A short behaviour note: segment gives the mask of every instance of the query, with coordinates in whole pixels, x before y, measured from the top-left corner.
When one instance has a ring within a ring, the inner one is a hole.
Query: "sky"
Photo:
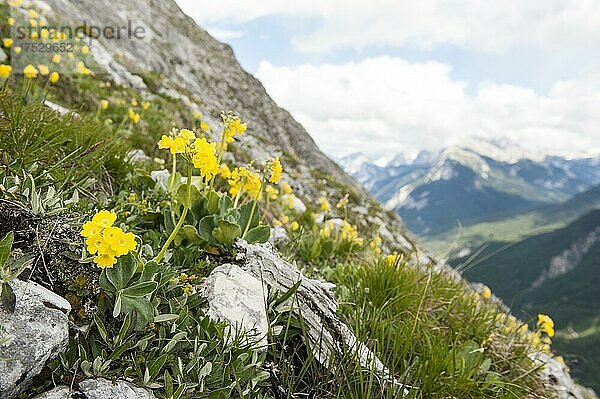
[[[413,156],[420,150],[436,151],[448,145],[458,144],[471,137],[509,140],[539,153],[569,156],[600,155],[600,0],[504,0],[500,1],[466,0],[361,0],[177,0],[182,9],[217,39],[229,43],[243,67],[258,78],[277,103],[291,112],[327,154],[335,157],[361,151],[374,159],[389,158],[400,152]]]

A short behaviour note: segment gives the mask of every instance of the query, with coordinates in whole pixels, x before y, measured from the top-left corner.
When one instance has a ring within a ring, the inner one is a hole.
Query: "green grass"
[[[120,137],[88,114],[80,115],[71,114],[61,115],[33,99],[19,97],[24,89],[20,86],[15,92],[7,87],[0,92],[0,157],[2,167],[7,171],[26,171],[35,176],[38,183],[52,183],[59,189],[89,188],[92,182],[97,181],[108,183],[111,174],[116,174],[125,167],[122,160],[126,149],[120,141]],[[29,94],[35,94],[35,87],[30,89]]]
[[[340,298],[345,301],[340,309],[361,338],[370,344],[383,361],[403,383],[418,388],[411,390],[411,397],[420,398],[502,398],[521,397],[534,392],[544,397],[543,392],[532,375],[528,374],[534,367],[527,358],[529,347],[513,335],[504,335],[501,326],[496,320],[500,311],[495,305],[483,302],[477,295],[468,295],[463,284],[454,282],[445,275],[421,270],[404,263],[393,266],[378,262],[371,264],[343,264],[333,269],[332,279],[338,286]],[[474,356],[473,347],[482,351],[480,356]]]

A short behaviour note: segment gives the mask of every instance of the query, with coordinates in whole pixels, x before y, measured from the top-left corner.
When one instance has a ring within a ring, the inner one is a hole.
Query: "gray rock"
[[[150,161],[151,158],[145,154],[143,150],[139,149],[135,149],[129,151],[126,156],[127,160],[132,163],[140,163]]]
[[[289,238],[286,231],[283,227],[273,227],[275,228],[271,228],[271,232],[269,240],[272,244],[276,244],[281,242],[285,242],[289,240]]]
[[[268,322],[266,312],[266,289],[258,278],[236,265],[226,264],[215,268],[203,283],[203,294],[207,298],[209,306],[207,313],[212,319],[228,321],[233,327],[250,333],[253,341],[260,343],[261,347],[267,344]]]
[[[536,364],[543,365],[540,372],[542,379],[546,385],[555,395],[556,399],[585,399],[595,397],[595,393],[588,389],[582,387],[575,383],[572,379],[564,365],[548,355],[542,352],[529,355]]]
[[[64,386],[59,386],[49,391],[44,393],[36,396],[34,399],[71,399],[71,394],[72,392],[68,387]]]
[[[8,340],[0,346],[0,398],[9,399],[26,390],[33,380],[39,373],[48,360],[52,359],[65,350],[68,343],[68,314],[72,308],[66,300],[41,286],[33,282],[26,282],[14,279],[10,284],[14,291],[16,298],[16,307],[14,315],[0,308],[0,324],[3,329],[3,339]]]
[[[79,384],[80,390],[86,399],[155,399],[154,393],[145,389],[137,387],[123,380],[119,380],[114,383],[108,380],[101,378],[84,380]]]

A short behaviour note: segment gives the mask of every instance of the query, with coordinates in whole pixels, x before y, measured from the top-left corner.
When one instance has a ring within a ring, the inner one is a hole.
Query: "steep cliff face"
[[[144,27],[145,39],[102,40],[102,44],[115,58],[133,72],[149,70],[166,75],[166,86],[188,94],[190,99],[216,116],[222,110],[234,110],[248,122],[252,135],[266,141],[299,158],[307,165],[321,169],[341,182],[358,190],[353,180],[321,152],[304,128],[285,110],[281,108],[269,97],[261,83],[238,64],[230,47],[215,40],[189,17],[184,14],[173,0],[138,0],[123,2],[114,2],[106,0],[86,0],[74,2],[62,0],[48,0],[50,5],[77,25],[85,21],[92,26],[127,26],[129,21],[135,27]]]

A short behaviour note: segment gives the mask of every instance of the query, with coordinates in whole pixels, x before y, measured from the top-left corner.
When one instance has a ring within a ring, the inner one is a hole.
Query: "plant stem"
[[[261,184],[256,196],[255,196],[249,219],[248,220],[245,228],[241,238],[244,239],[246,235],[250,228],[250,227],[258,201],[262,193],[263,188],[265,184],[265,177],[263,174],[263,180],[262,178]]]
[[[188,212],[190,199],[191,195],[192,175],[192,166],[188,164],[187,187],[186,200],[183,211],[177,224],[165,243],[158,254],[153,260],[158,263],[161,261],[164,255],[172,242],[175,238],[178,232],[182,226],[184,222]]]

